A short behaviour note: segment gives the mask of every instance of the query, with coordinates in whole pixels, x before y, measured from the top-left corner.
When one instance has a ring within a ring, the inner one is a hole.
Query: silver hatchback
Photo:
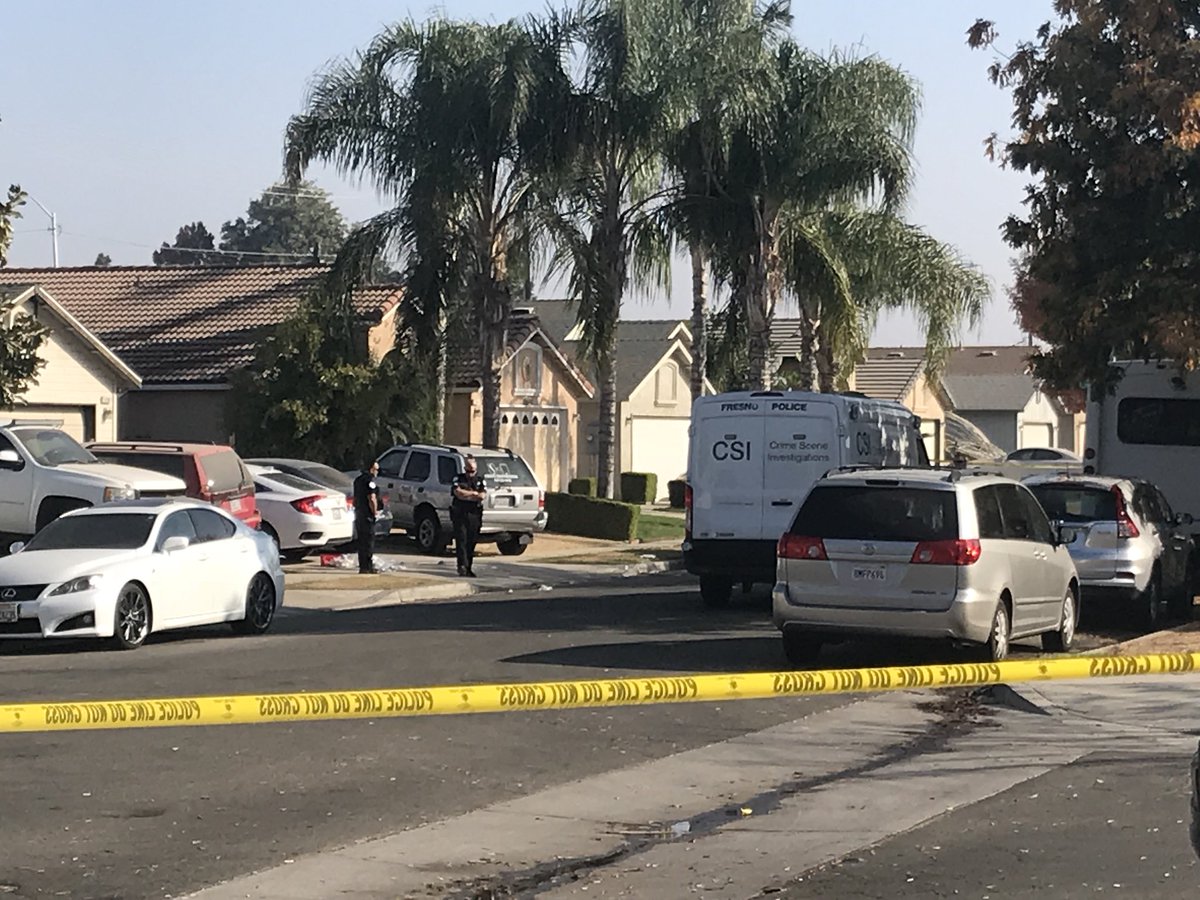
[[[1164,609],[1179,615],[1190,614],[1192,600],[1189,579],[1189,560],[1194,542],[1188,528],[1192,523],[1192,515],[1174,513],[1161,491],[1146,481],[1092,476],[1044,476],[1024,480],[1053,522],[1059,525],[1077,569],[1086,602],[1109,601],[1130,612],[1127,617],[1151,632],[1159,627]]]
[[[1031,492],[1019,483],[999,476],[958,472],[906,470],[873,470],[831,474],[815,484],[778,546],[772,618],[782,633],[785,655],[796,666],[812,662],[825,641],[872,635],[941,638],[983,646],[989,660],[1004,659],[1011,640],[1041,635],[1044,648],[1062,652],[1073,644],[1079,609],[1079,585],[1072,559]]]

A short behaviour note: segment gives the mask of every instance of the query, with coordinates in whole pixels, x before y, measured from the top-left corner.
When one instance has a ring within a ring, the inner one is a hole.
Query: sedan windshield
[[[146,544],[157,516],[150,513],[102,513],[63,517],[52,522],[31,538],[25,548],[24,553],[47,550],[82,549],[136,549]]]
[[[51,467],[67,464],[93,464],[99,460],[67,434],[55,429],[19,429],[14,432],[37,462],[42,465]]]
[[[1051,520],[1066,523],[1087,523],[1099,521],[1117,521],[1117,507],[1116,496],[1111,490],[1077,485],[1060,484],[1032,486],[1032,491]]]

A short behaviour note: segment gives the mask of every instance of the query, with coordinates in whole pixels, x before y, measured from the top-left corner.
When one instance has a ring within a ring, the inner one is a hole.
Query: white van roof
[[[889,408],[912,416],[912,411],[897,401],[875,399],[861,393],[855,392],[820,393],[821,392],[763,390],[765,391],[739,391],[722,393],[700,397],[694,403],[695,407],[740,403],[756,404],[757,401],[781,400],[800,402],[820,402],[831,403],[843,408],[855,404]],[[748,412],[755,407],[747,407]]]

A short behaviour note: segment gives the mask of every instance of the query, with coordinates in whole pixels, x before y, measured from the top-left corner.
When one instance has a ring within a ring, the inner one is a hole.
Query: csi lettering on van
[[[757,403],[749,402],[733,402],[731,403],[722,403],[720,408],[722,412],[731,411],[756,411],[760,408]]]
[[[807,411],[808,403],[797,402],[793,401],[789,402],[776,401],[771,403],[770,409],[773,411]]]
[[[722,440],[715,443],[712,448],[712,457],[719,461],[744,461],[749,459],[751,441],[733,440]]]

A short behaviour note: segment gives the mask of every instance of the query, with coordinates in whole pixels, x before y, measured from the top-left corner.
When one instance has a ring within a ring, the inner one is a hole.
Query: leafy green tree
[[[240,451],[247,455],[292,455],[315,459],[346,468],[362,464],[364,457],[402,440],[429,439],[431,424],[422,396],[431,389],[429,373],[413,363],[414,356],[401,347],[377,363],[354,341],[354,327],[348,319],[348,303],[317,293],[261,342],[254,364],[232,376],[228,421]],[[397,382],[406,385],[405,391],[395,391]]]
[[[444,347],[449,301],[462,294],[478,323],[478,352],[483,371],[484,443],[498,444],[500,380],[513,294],[512,252],[529,241],[530,216],[539,170],[566,138],[565,123],[555,115],[567,87],[560,37],[537,28],[537,23],[512,21],[495,26],[436,19],[421,24],[406,22],[388,28],[354,59],[336,64],[317,77],[303,113],[289,121],[285,142],[286,172],[296,180],[313,160],[327,161],[343,173],[369,178],[396,205],[360,226],[349,238],[336,267],[349,279],[365,277],[365,267],[389,246],[399,250],[408,290],[405,297],[440,353]],[[444,395],[434,401],[444,409]]]
[[[1200,8],[1190,0],[1056,0],[1054,17],[988,69],[992,82],[1012,92],[1014,136],[1002,142],[993,137],[987,146],[1005,165],[1029,174],[1024,213],[1008,217],[1003,226],[1005,240],[1020,253],[1014,300],[1025,327],[1051,346],[1033,357],[1036,372],[1061,388],[1105,378],[1111,357],[1164,356],[1192,369],[1200,362],[1200,151]],[[994,48],[998,36],[994,23],[980,20],[967,32],[969,45]]]
[[[153,263],[158,266],[183,266],[222,265],[223,254],[216,252],[214,237],[201,220],[180,227],[173,244],[162,243],[160,249],[153,252]]]
[[[324,190],[309,181],[302,181],[294,184],[283,182],[268,187],[259,198],[249,202],[247,215],[222,225],[219,249],[223,252],[225,264],[240,265],[293,264],[308,259],[333,258],[345,239],[347,230],[345,221]]]
[[[107,253],[99,252],[93,264],[94,267],[110,267],[112,264],[112,259]]]
[[[6,298],[0,290],[0,408],[10,409],[19,403],[23,394],[36,383],[39,374],[46,361],[39,355],[39,351],[50,331],[36,319],[15,307],[12,300]]]
[[[17,185],[10,185],[6,200],[0,204],[0,267],[7,265],[7,253],[10,247],[14,236],[13,223],[21,217],[20,207],[24,205],[26,197],[25,192]]]

